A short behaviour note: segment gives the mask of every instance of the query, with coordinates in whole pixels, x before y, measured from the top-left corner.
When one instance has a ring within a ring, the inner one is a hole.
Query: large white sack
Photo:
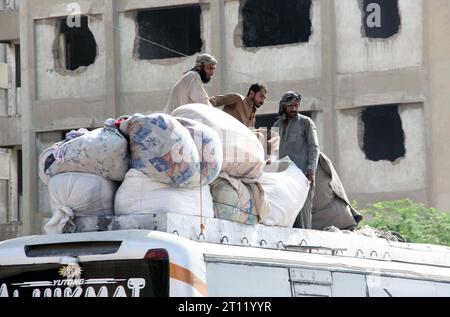
[[[130,141],[131,161],[131,168],[136,169],[156,181],[167,184],[173,187],[200,187],[200,167],[199,154],[190,133],[174,118],[168,115],[159,113],[146,116],[136,114],[121,124],[120,129],[124,134],[129,136]]]
[[[77,172],[94,174],[115,181],[122,181],[129,168],[128,142],[120,132],[114,127],[106,126],[103,128],[94,130],[72,139],[57,143],[42,153],[39,159],[39,176],[44,183],[48,184],[49,178],[60,173],[73,172]]]
[[[223,150],[223,160],[222,171],[233,177],[241,178],[256,179],[261,175],[265,162],[264,149],[257,137],[244,125],[236,119],[228,114],[218,109],[201,104],[192,104],[179,107],[172,114],[172,116],[186,118],[201,122],[217,132],[222,142]]]
[[[199,158],[201,169],[202,181],[202,185],[207,185],[214,181],[218,176],[222,168],[223,158],[222,144],[217,132],[205,125],[199,122],[185,118],[177,118],[175,119],[184,126],[188,131],[193,139],[199,154]]]
[[[200,210],[202,204],[202,216],[209,218],[214,218],[212,197],[208,186],[203,186],[201,193],[199,188],[173,188],[168,185],[157,182],[151,179],[138,170],[132,169],[127,174],[124,181],[118,191],[115,198],[115,212],[117,216],[135,214],[170,213],[176,213],[185,215],[200,216],[201,214]]]
[[[267,217],[262,216],[261,222],[266,225],[288,227],[292,227],[297,216],[305,203],[309,189],[309,182],[304,174],[289,158],[286,158],[266,167],[266,173],[265,171],[259,180],[264,190],[267,199],[269,203],[270,211]]]
[[[49,191],[51,202],[51,207],[53,216],[45,226],[44,229],[47,234],[54,234],[74,232],[75,228],[72,221],[74,217],[101,216],[112,216],[114,213],[113,209],[114,205],[114,198],[117,188],[117,183],[96,175],[80,173],[64,173],[51,177],[49,184]]]

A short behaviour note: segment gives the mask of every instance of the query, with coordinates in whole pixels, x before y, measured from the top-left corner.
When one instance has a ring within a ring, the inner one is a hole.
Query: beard
[[[206,84],[210,82],[211,78],[210,76],[209,78],[205,71],[203,67],[202,69],[198,71],[199,74],[203,83]]]
[[[255,97],[253,97],[250,99],[254,107],[256,107],[258,110],[263,104],[262,102],[258,103],[256,102]]]
[[[293,112],[288,112],[287,115],[287,117],[291,119],[296,117],[298,114],[298,112],[296,111],[291,111]]]

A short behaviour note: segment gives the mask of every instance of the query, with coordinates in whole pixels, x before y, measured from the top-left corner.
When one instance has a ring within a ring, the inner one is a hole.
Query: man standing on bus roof
[[[219,107],[224,106],[223,111],[234,117],[250,129],[254,128],[256,119],[256,112],[264,103],[267,97],[268,91],[267,87],[262,83],[258,82],[253,84],[252,84],[248,92],[247,97],[244,97],[238,93],[232,94],[214,96],[209,100],[214,107]]]
[[[288,91],[281,97],[280,104],[279,119],[273,126],[278,127],[280,136],[279,157],[282,158],[288,156],[296,165],[300,169],[301,169],[311,183],[310,189],[305,204],[299,214],[294,224],[294,228],[312,229],[312,204],[314,195],[315,181],[315,172],[317,168],[319,153],[320,152],[316,127],[313,121],[309,118],[298,113],[302,97],[299,93],[292,91]]]
[[[164,112],[168,114],[172,113],[177,108],[185,104],[198,103],[206,104],[211,106],[208,95],[203,85],[209,83],[215,72],[217,61],[214,57],[208,54],[201,54],[196,59],[196,63],[194,67],[183,75],[183,77],[175,84],[168,101]]]

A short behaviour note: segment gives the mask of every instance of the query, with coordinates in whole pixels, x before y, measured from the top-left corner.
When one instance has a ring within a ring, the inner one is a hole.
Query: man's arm
[[[243,97],[239,94],[229,94],[225,95],[220,95],[214,96],[209,99],[210,103],[215,107],[220,107],[225,106],[236,105],[243,100]]]
[[[310,181],[314,181],[315,176],[315,172],[317,168],[320,150],[318,141],[318,137],[315,124],[312,120],[308,120],[309,124],[307,130],[308,157],[308,163],[306,175]]]

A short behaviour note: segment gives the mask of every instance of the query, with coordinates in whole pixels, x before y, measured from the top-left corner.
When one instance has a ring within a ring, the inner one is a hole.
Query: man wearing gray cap
[[[165,109],[165,113],[170,114],[177,108],[185,104],[198,103],[209,105],[211,105],[209,101],[209,97],[203,85],[209,82],[214,74],[217,62],[213,56],[206,54],[202,54],[197,57],[195,66],[190,71],[186,72],[173,88]]]
[[[279,154],[280,158],[289,157],[306,176],[311,183],[310,190],[308,194],[307,199],[294,224],[294,228],[312,229],[312,204],[314,195],[315,183],[315,172],[317,168],[320,149],[319,149],[318,138],[314,122],[309,118],[298,113],[299,107],[303,96],[293,91],[288,91],[282,97],[280,104],[279,119],[273,126],[279,128],[280,142]]]

